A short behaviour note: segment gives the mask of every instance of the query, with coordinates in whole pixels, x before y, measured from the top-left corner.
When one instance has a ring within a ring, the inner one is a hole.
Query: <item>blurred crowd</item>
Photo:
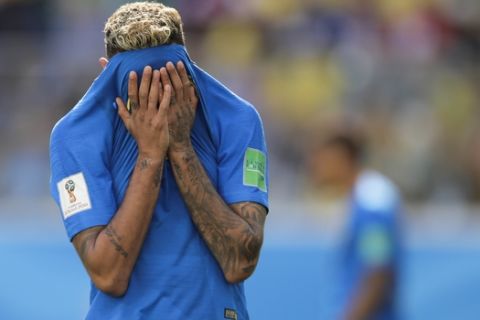
[[[369,141],[368,164],[390,176],[399,186],[409,201],[466,202],[480,201],[480,2],[476,0],[249,0],[242,1],[211,0],[163,1],[177,8],[184,19],[189,53],[197,63],[255,105],[263,118],[270,150],[272,190],[273,196],[301,197],[310,191],[306,163],[311,143],[338,127],[355,125],[361,127]],[[48,142],[50,130],[56,121],[77,102],[100,71],[97,59],[104,54],[102,29],[107,17],[124,1],[104,0],[73,1],[47,0],[0,0],[0,197],[32,197],[48,195]]]

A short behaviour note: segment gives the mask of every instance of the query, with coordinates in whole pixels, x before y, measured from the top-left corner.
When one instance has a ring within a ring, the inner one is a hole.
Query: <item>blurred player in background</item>
[[[106,57],[99,60],[104,69],[78,104],[56,124],[51,137],[51,192],[61,209],[66,230],[92,281],[88,319],[213,319],[248,319],[243,282],[255,269],[263,239],[263,229],[268,206],[267,187],[267,156],[262,122],[254,107],[234,94],[193,63],[186,52],[180,15],[176,10],[158,3],[140,2],[122,6],[109,18],[105,27]],[[143,71],[139,87],[137,74]]]
[[[345,320],[385,320],[397,319],[395,304],[396,281],[398,274],[397,269],[399,254],[399,239],[398,222],[400,210],[400,198],[396,188],[390,180],[378,172],[363,167],[364,147],[362,141],[355,133],[343,132],[333,134],[324,139],[311,154],[310,163],[313,182],[319,187],[334,190],[335,194],[348,197],[348,215],[343,232],[341,259],[341,264],[340,306],[334,319]]]

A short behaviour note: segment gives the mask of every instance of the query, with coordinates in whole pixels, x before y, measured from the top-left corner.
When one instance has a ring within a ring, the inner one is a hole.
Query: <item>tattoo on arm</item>
[[[183,182],[184,180],[184,178],[180,167],[177,163],[173,162],[172,161],[172,166],[174,170],[176,176],[179,181]]]
[[[247,258],[249,262],[255,261],[260,251],[263,240],[263,227],[265,222],[266,216],[266,209],[262,205],[255,203],[247,202],[243,202],[232,205],[232,209],[249,225],[252,232],[257,237],[250,236],[250,234],[245,232],[242,234],[244,242],[244,253]]]
[[[140,170],[142,170],[142,171],[146,169],[150,166],[150,159],[146,158],[144,159],[142,159],[139,164]]]
[[[160,186],[161,182],[163,166],[162,164],[156,171],[154,178],[154,187],[156,188]]]
[[[250,274],[255,267],[263,240],[263,227],[267,210],[260,204],[246,202],[234,204],[230,209],[220,197],[206,174],[193,149],[182,156],[182,167],[177,163],[172,163],[177,182],[191,214],[193,221],[225,273],[240,269],[245,273]]]
[[[163,160],[161,164],[158,168],[155,173],[154,178],[153,184],[155,188],[159,187],[161,183],[161,181],[163,170]],[[139,167],[142,172],[144,170],[151,166],[151,159],[147,158],[143,158],[138,164]]]
[[[232,205],[232,209],[249,224],[252,229],[258,228],[264,225],[266,218],[266,211],[265,207],[257,203],[247,202],[241,202]]]
[[[121,238],[116,232],[114,228],[110,225],[108,225],[104,230],[110,241],[112,243],[118,253],[119,252],[123,257],[127,258],[128,256],[128,252],[124,249],[120,243]]]

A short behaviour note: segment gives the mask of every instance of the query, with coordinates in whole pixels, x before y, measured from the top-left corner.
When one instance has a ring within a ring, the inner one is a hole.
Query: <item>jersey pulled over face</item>
[[[77,105],[57,123],[52,133],[50,147],[51,169],[51,193],[61,210],[64,223],[70,239],[80,232],[90,227],[107,224],[116,212],[124,197],[137,157],[137,147],[134,139],[128,132],[117,114],[115,99],[118,95],[126,101],[128,74],[132,69],[139,74],[147,64],[157,69],[169,62],[183,61],[198,91],[200,101],[191,135],[193,146],[212,183],[227,204],[246,201],[259,203],[268,208],[268,161],[262,122],[254,107],[234,94],[191,61],[182,45],[170,45],[121,53],[114,56]],[[243,283],[231,285],[226,282],[222,272],[194,225],[178,189],[168,159],[164,167],[160,194],[146,239],[130,280],[126,296],[114,299],[92,286],[88,319],[225,319],[226,313],[233,319],[248,319]]]

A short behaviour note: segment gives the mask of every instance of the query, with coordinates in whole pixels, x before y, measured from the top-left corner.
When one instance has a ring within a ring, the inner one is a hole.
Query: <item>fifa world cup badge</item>
[[[69,202],[72,203],[76,202],[76,197],[74,193],[75,187],[75,182],[74,184],[73,180],[68,180],[65,184],[65,188],[68,193],[69,197]]]
[[[82,172],[80,172],[64,178],[57,183],[57,187],[59,195],[61,208],[65,219],[75,214],[92,208],[89,193],[88,187]]]

